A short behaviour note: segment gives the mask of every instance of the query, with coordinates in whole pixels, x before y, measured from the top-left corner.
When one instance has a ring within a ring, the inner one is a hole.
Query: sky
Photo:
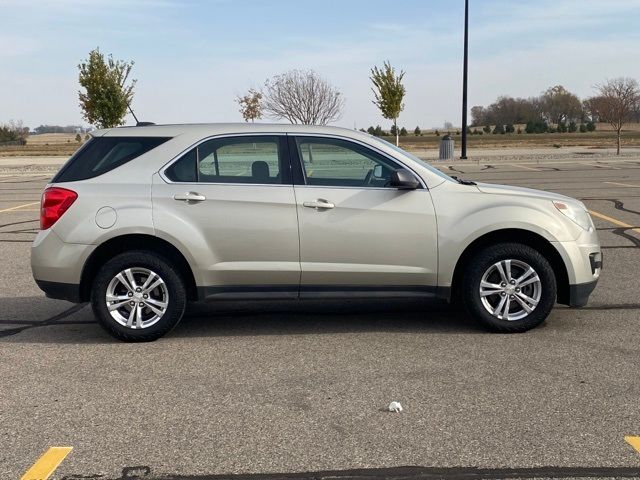
[[[398,124],[411,129],[441,127],[446,120],[461,125],[461,100],[464,0],[206,0],[0,0],[0,123],[19,119],[32,128],[42,124],[84,124],[78,102],[77,66],[95,46],[119,59],[136,61],[132,76],[138,81],[132,107],[141,120],[163,123],[243,121],[234,98],[250,88],[260,88],[268,77],[293,69],[313,69],[337,87],[347,99],[342,118],[334,124],[353,128],[379,124],[387,129],[391,122],[382,118],[372,101],[370,68],[387,60],[399,70],[405,70],[406,98]],[[469,41],[469,106],[490,104],[500,95],[532,97],[559,83],[582,98],[594,94],[594,86],[608,78],[626,76],[640,79],[640,0],[470,0]]]

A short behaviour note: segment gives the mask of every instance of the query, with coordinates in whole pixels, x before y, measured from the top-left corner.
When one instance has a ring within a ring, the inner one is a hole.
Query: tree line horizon
[[[596,94],[583,100],[561,85],[551,86],[538,97],[516,98],[506,95],[499,96],[496,101],[487,106],[476,105],[470,109],[471,119],[467,132],[471,134],[482,134],[580,132],[593,131],[597,122],[609,122],[616,134],[618,155],[620,151],[622,127],[630,121],[640,122],[640,88],[636,79],[620,77],[608,80],[594,87]],[[266,79],[261,89],[250,88],[245,95],[236,96],[235,101],[244,120],[252,122],[267,117],[296,124],[324,125],[341,119],[346,101],[344,95],[326,79],[313,70],[294,69]],[[105,56],[98,47],[89,52],[88,58],[78,65],[79,105],[84,119],[97,128],[108,128],[124,125],[127,112],[135,116],[131,107],[137,80],[129,78],[135,62],[114,59],[112,55]],[[403,82],[405,71],[397,72],[388,60],[380,67],[371,67],[369,78],[373,95],[372,103],[376,105],[382,117],[393,122],[389,134],[395,137],[398,146],[400,136],[409,135],[405,127],[398,128],[398,120],[405,106],[406,89]],[[13,136],[24,137],[26,130],[19,121],[21,131],[16,131],[11,125],[0,125],[0,137]],[[379,126],[359,130],[378,136],[386,136],[387,132]],[[418,125],[413,131],[413,135],[422,135]],[[445,129],[454,129],[450,122],[445,122]],[[522,129],[515,125],[526,125]]]

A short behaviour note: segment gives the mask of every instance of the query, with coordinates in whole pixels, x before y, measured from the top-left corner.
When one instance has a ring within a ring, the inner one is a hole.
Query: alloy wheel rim
[[[542,283],[535,269],[524,261],[512,259],[506,259],[495,263],[486,270],[481,280],[479,290],[481,301],[487,312],[498,319],[510,321],[522,320],[532,313],[540,302],[542,291]]]
[[[133,329],[143,329],[148,328],[157,323],[164,315],[168,306],[169,296],[167,287],[163,279],[158,274],[147,268],[137,267],[123,270],[113,277],[107,287],[105,299],[107,308],[112,318],[121,325]]]

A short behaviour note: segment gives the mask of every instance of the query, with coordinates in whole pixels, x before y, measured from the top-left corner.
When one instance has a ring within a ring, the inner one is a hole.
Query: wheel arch
[[[502,229],[489,232],[479,237],[468,245],[457,260],[452,280],[451,297],[452,301],[458,300],[461,294],[460,290],[464,273],[464,266],[480,250],[490,245],[500,243],[521,243],[537,250],[548,260],[554,272],[557,285],[557,302],[563,304],[569,304],[569,278],[567,268],[561,255],[551,242],[542,236],[532,231],[519,229]]]
[[[197,291],[195,279],[190,265],[186,258],[174,245],[156,236],[145,234],[127,234],[111,238],[98,246],[87,259],[83,267],[80,282],[80,301],[84,302],[90,299],[91,286],[100,266],[118,254],[133,250],[146,250],[154,253],[158,253],[173,263],[185,282],[188,300],[197,300]]]

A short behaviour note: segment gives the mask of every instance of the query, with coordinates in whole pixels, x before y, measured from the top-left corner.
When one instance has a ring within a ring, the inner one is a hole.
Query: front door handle
[[[195,203],[205,201],[206,197],[196,192],[187,192],[183,194],[177,194],[173,196],[174,200],[179,201],[184,201],[188,203]]]
[[[335,204],[328,201],[324,199],[317,199],[317,201],[313,202],[304,202],[303,205],[304,207],[317,209],[318,210],[333,209],[335,206]]]

